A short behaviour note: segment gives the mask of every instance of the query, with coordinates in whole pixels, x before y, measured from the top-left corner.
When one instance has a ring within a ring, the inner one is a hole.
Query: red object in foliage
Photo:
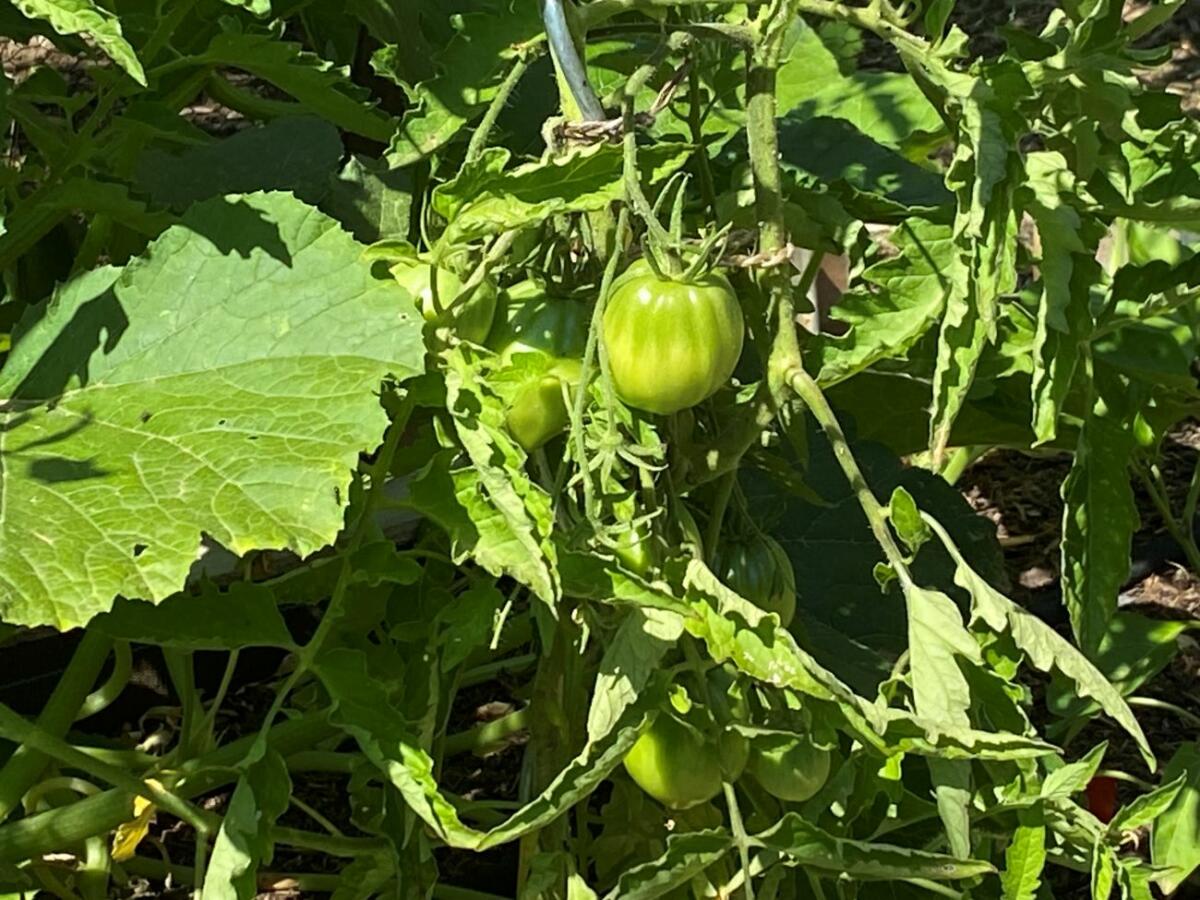
[[[1105,776],[1097,776],[1090,781],[1086,789],[1086,793],[1089,810],[1104,823],[1110,822],[1115,814],[1117,806],[1117,783],[1115,779]]]

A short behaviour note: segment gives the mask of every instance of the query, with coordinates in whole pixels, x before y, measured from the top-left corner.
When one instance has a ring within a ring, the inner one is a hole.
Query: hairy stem
[[[522,57],[517,59],[497,89],[497,93],[491,102],[484,116],[472,136],[465,156],[464,165],[475,161],[482,155],[494,126],[507,104],[512,93],[528,68],[528,61]]]

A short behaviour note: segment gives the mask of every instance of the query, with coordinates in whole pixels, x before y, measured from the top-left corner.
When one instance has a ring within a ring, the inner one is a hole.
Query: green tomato
[[[504,291],[501,307],[487,341],[488,346],[499,353],[503,362],[507,363],[518,353],[543,353],[556,358],[582,358],[586,346],[591,314],[590,307],[578,301],[547,297],[543,288],[536,281],[524,281]]]
[[[613,551],[618,561],[629,571],[639,576],[645,576],[661,561],[657,540],[646,524],[630,527],[621,534]]]
[[[778,614],[783,627],[788,626],[794,617],[796,606],[795,574],[785,550],[773,538],[765,535],[760,539],[734,542],[723,547],[718,554],[716,571],[729,588],[767,612]]]
[[[581,366],[577,359],[558,360],[548,373],[532,380],[520,388],[507,410],[506,424],[509,431],[526,452],[538,449],[566,428],[570,420],[569,412],[564,400],[563,389],[564,382],[572,389],[578,384]]]
[[[802,802],[814,796],[826,782],[831,768],[831,755],[829,751],[816,747],[807,736],[775,734],[756,738],[750,754],[748,770],[767,792],[779,799],[790,802]]]
[[[491,330],[497,302],[495,284],[486,281],[477,288],[465,303],[457,302],[464,286],[461,280],[453,271],[423,263],[398,263],[390,269],[397,282],[414,297],[425,321],[433,321],[448,310],[456,332],[461,339],[482,344]],[[436,296],[434,289],[435,280],[431,273],[436,273]]]
[[[623,401],[631,407],[658,414],[670,414],[695,405],[708,398],[729,380],[741,354],[744,337],[744,322],[738,300],[728,280],[714,272],[689,282],[660,279],[644,259],[634,263],[615,283],[604,314],[603,333],[615,389]]]
[[[573,390],[579,382],[582,355],[586,344],[590,311],[578,301],[547,298],[543,289],[534,281],[525,281],[505,291],[502,308],[488,337],[487,345],[497,352],[501,365],[508,365],[517,354],[534,353],[551,357],[551,362],[547,371],[521,387],[510,403],[507,415],[507,427],[521,446],[528,451],[542,447],[569,424],[569,412],[563,398],[563,383]]]
[[[624,759],[624,765],[631,778],[649,795],[668,807],[685,808],[708,802],[722,790],[722,754],[719,745],[704,740],[700,733],[683,724],[669,712],[665,710],[658,715],[650,729],[641,735]]]

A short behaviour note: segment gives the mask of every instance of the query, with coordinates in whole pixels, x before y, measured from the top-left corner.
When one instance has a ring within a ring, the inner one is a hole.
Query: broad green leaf
[[[509,542],[502,571],[519,579],[547,604],[554,604],[560,593],[555,548],[550,538],[554,520],[549,497],[524,471],[525,454],[506,431],[504,406],[484,383],[478,365],[468,358],[468,351],[460,348],[445,352],[447,408],[453,418],[455,430],[470,460],[469,469],[452,472],[459,501],[477,527],[482,520],[494,527],[506,527]]]
[[[271,35],[230,32],[224,32],[215,36],[206,51],[191,61],[201,65],[227,66],[249,72],[267,81],[294,98],[315,115],[345,130],[379,142],[386,142],[392,134],[392,118],[370,103],[368,94],[352,82],[348,72],[302,49],[301,45],[280,40]]]
[[[668,651],[674,648],[682,632],[682,622],[677,614],[654,609],[635,608],[630,610],[614,636],[608,643],[600,663],[587,720],[587,732],[590,740],[597,740],[610,732],[627,709],[645,689]]]
[[[1109,834],[1118,835],[1151,824],[1172,805],[1187,784],[1187,773],[1181,773],[1174,780],[1165,783],[1153,790],[1139,796],[1134,800],[1120,809],[1109,824]]]
[[[413,202],[413,176],[410,170],[388,170],[382,162],[355,155],[348,161],[334,180],[322,208],[343,223],[363,243],[372,243],[386,238],[407,239],[409,234],[411,213]]]
[[[1005,866],[1001,876],[1004,900],[1035,900],[1038,894],[1046,861],[1046,829],[1043,811],[1039,805],[1021,811],[1018,815],[1019,823],[1005,852]]]
[[[911,679],[917,714],[929,721],[963,727],[969,725],[970,690],[958,660],[982,666],[982,660],[978,644],[965,627],[959,609],[949,597],[939,591],[921,588],[914,585],[904,589],[908,612]]]
[[[1061,766],[1048,774],[1041,788],[1040,797],[1049,801],[1065,800],[1084,791],[1097,773],[1107,750],[1107,742],[1102,742],[1090,751],[1078,761]]]
[[[754,836],[755,843],[784,855],[788,863],[825,871],[854,880],[883,880],[920,878],[936,881],[962,880],[996,872],[992,865],[984,861],[965,859],[890,845],[839,838],[824,832],[794,813],[787,813],[782,820],[766,832]]]
[[[1129,573],[1132,537],[1138,526],[1138,518],[1128,467],[1136,444],[1131,430],[1121,418],[1122,387],[1117,377],[1104,377],[1098,369],[1092,406],[1080,432],[1071,469],[1061,489],[1064,505],[1061,547],[1062,555],[1062,594],[1078,644],[1091,658],[1095,655],[1117,606],[1117,597]]]
[[[842,337],[819,335],[806,347],[806,357],[820,362],[818,379],[822,385],[834,385],[862,371],[880,360],[901,357],[937,322],[952,290],[965,291],[965,277],[950,228],[917,217],[904,222],[891,236],[900,255],[875,264],[865,271],[863,278],[879,290],[850,293],[842,297],[830,313],[833,318],[850,326],[850,332]]]
[[[1046,623],[998,592],[968,564],[943,527],[932,518],[926,517],[928,522],[956,562],[955,582],[970,594],[972,602],[972,619],[983,622],[996,633],[1008,633],[1032,665],[1040,671],[1048,673],[1054,670],[1073,681],[1080,695],[1094,698],[1105,711],[1133,737],[1151,770],[1155,767],[1155,758],[1144,733],[1123,697],[1079,650]]]
[[[622,874],[615,888],[606,896],[605,900],[650,900],[661,896],[684,884],[725,855],[733,846],[733,837],[721,828],[670,835],[665,853],[657,859],[632,868]]]
[[[877,142],[843,119],[792,114],[779,122],[780,165],[785,172],[824,182],[854,216],[871,221],[886,221],[905,218],[910,215],[930,215],[942,208],[948,221],[954,200],[938,174],[915,164],[896,151]]]
[[[131,77],[144,87],[147,83],[143,68],[134,50],[123,35],[120,21],[117,15],[89,0],[13,0],[13,4],[27,17],[45,20],[58,33],[64,35],[88,35]]]
[[[1189,627],[1187,622],[1154,619],[1132,612],[1118,611],[1108,623],[1107,629],[1093,658],[1094,665],[1123,696],[1129,696],[1169,664],[1179,651],[1178,638]],[[1079,696],[1070,682],[1060,676],[1054,676],[1047,691],[1047,704],[1056,715],[1069,719],[1087,718],[1099,710],[1094,701]]]
[[[277,752],[268,748],[264,740],[255,744],[245,769],[234,790],[213,847],[200,896],[204,900],[247,900],[258,895],[257,872],[259,863],[270,859],[274,848],[269,833],[275,822],[288,808],[291,791],[291,782],[286,764]]]
[[[464,825],[452,803],[441,793],[433,772],[433,759],[414,742],[401,716],[391,703],[386,688],[370,677],[363,653],[339,648],[322,655],[315,668],[337,706],[335,721],[355,738],[363,752],[400,792],[408,806],[449,846],[481,851],[516,840],[541,829],[583,800],[619,765],[647,723],[647,710],[655,708],[662,698],[652,691],[641,703],[628,709],[620,724],[601,740],[589,742],[538,797],[533,799],[505,821],[485,832]]]
[[[433,208],[449,222],[445,240],[468,241],[490,234],[544,221],[554,215],[600,210],[624,196],[622,154],[619,147],[605,143],[579,149],[563,156],[506,169],[510,156],[508,150],[494,148],[452,181],[438,187],[433,194]],[[685,165],[693,149],[687,144],[659,143],[638,154],[645,184],[657,185]]]
[[[89,625],[117,639],[195,650],[228,650],[253,646],[295,647],[295,643],[281,615],[275,594],[266,588],[243,582],[235,582],[225,592],[207,584],[200,596],[175,595],[156,606],[140,600],[118,599],[110,612],[101,614]]]
[[[244,193],[262,190],[289,190],[308,203],[317,203],[328,190],[330,178],[336,170],[344,151],[337,128],[328,122],[310,117],[277,119],[263,127],[245,129],[223,140],[188,148],[177,154],[170,154],[151,148],[141,155],[135,175],[136,189],[150,197],[155,204],[181,211],[196,202],[229,193]]]
[[[778,71],[776,97],[780,114],[793,113],[805,117],[828,116],[846,120],[867,136],[886,145],[898,146],[906,143],[918,132],[939,133],[943,130],[942,119],[912,78],[905,74],[889,72],[855,72],[849,75],[843,74],[836,58],[822,42],[819,35],[800,20],[796,20],[794,39],[788,57]]]
[[[1200,745],[1193,742],[1181,745],[1164,768],[1162,775],[1163,781],[1169,783],[1182,776],[1186,781],[1172,803],[1159,817],[1152,830],[1151,858],[1154,865],[1170,870],[1156,879],[1164,894],[1173,894],[1200,866]]]
[[[376,394],[385,376],[406,377],[424,369],[420,318],[409,296],[391,280],[375,280],[361,258],[362,248],[332,221],[288,194],[255,194],[200,203],[125,269],[102,268],[71,281],[24,328],[0,376],[0,544],[21,550],[0,558],[0,616],[9,622],[73,627],[108,609],[116,595],[159,601],[179,589],[197,556],[203,531],[237,555],[258,548],[289,549],[304,556],[330,543],[341,528],[350,480],[360,453],[377,446],[387,421]]]
[[[457,34],[437,58],[437,75],[410,88],[414,101],[392,138],[387,159],[393,167],[407,166],[437,151],[455,138],[470,121],[480,115],[494,96],[502,76],[512,65],[525,44],[541,34],[543,29],[538,4],[494,0],[459,17]],[[403,82],[397,58],[411,51],[413,36],[406,33],[404,46],[387,47],[371,60],[377,71]]]

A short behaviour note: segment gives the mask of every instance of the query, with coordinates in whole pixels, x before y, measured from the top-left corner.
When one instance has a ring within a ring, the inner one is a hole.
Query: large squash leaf
[[[373,279],[358,244],[332,220],[286,193],[221,197],[198,205],[124,269],[102,268],[69,282],[24,325],[0,379],[0,616],[17,624],[73,627],[108,609],[116,595],[158,601],[179,589],[198,553],[203,532],[238,554],[257,548],[286,548],[305,555],[331,542],[341,526],[349,481],[359,453],[377,446],[387,421],[376,394],[386,374],[404,378],[422,369],[421,323],[409,295],[392,282]]]

